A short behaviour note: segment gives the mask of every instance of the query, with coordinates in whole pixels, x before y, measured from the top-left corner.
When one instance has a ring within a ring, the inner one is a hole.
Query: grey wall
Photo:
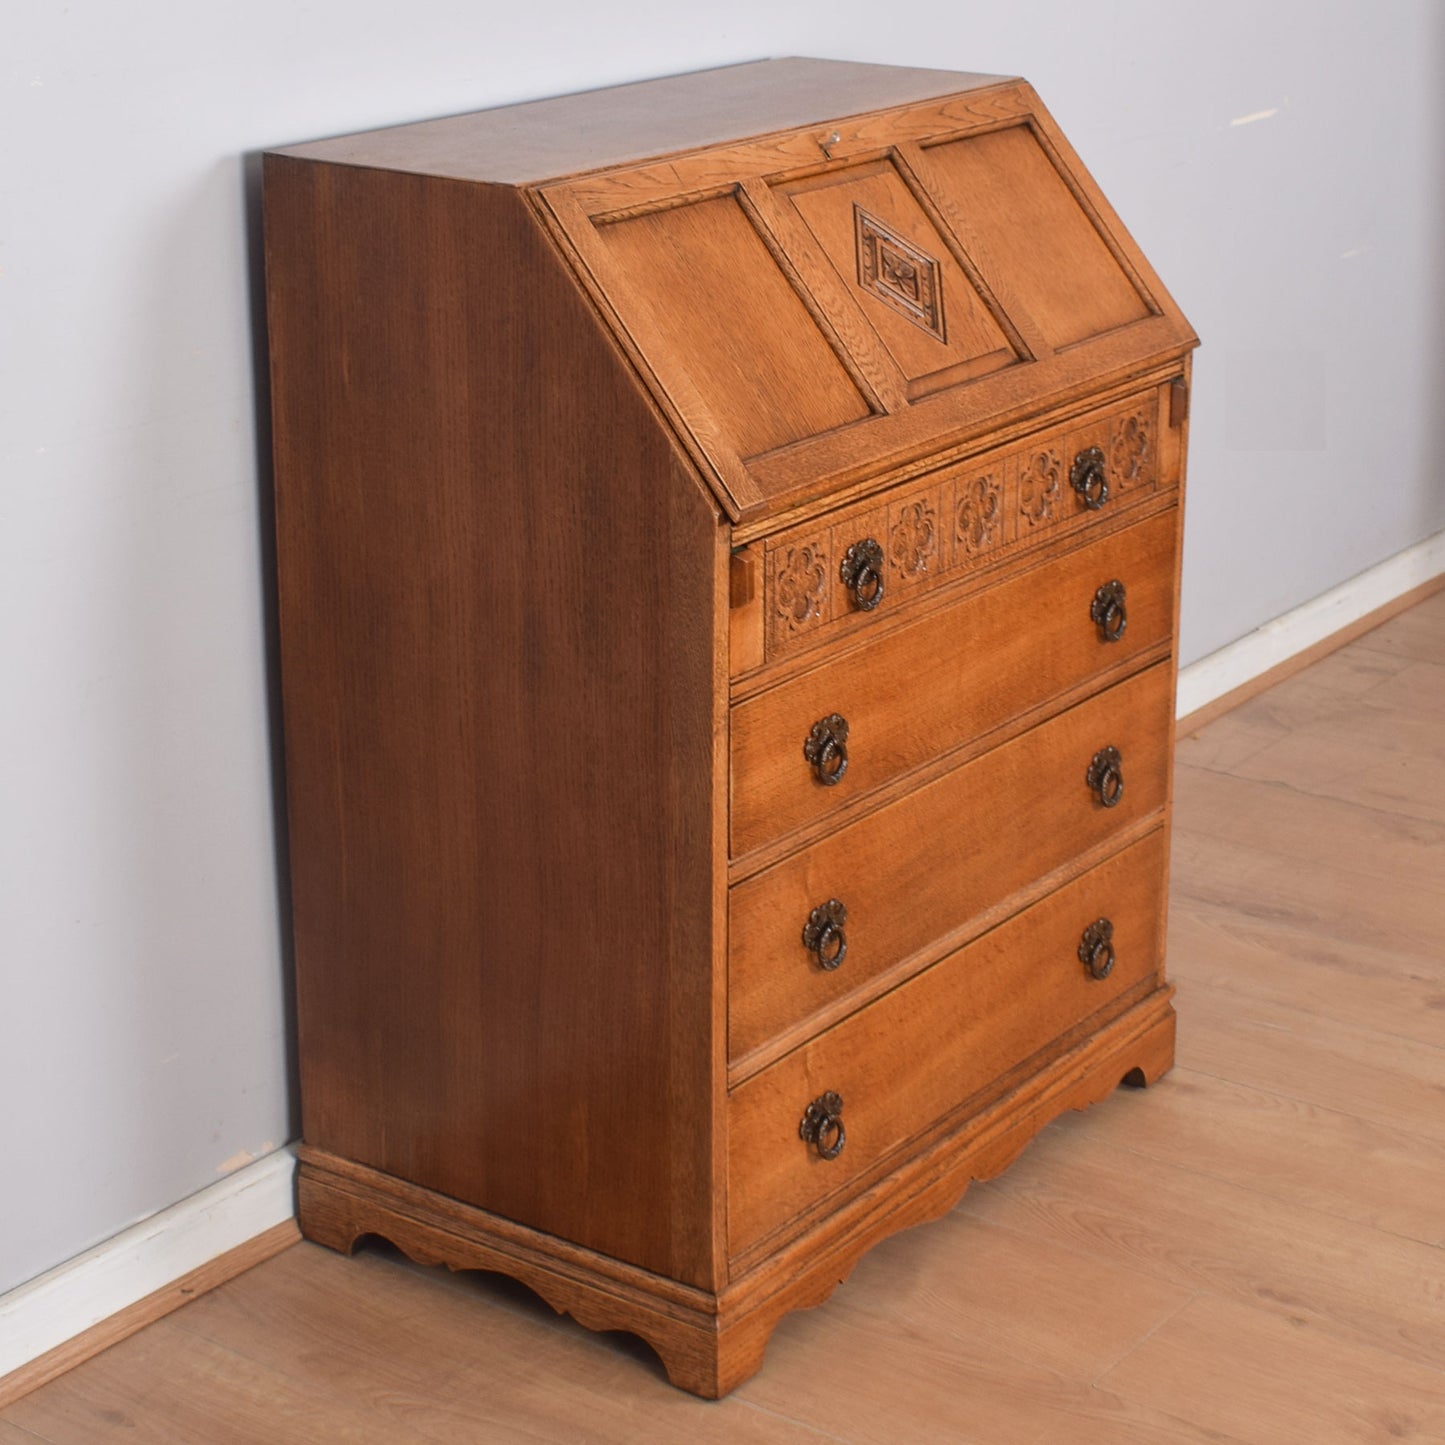
[[[556,0],[548,5],[266,0],[203,6],[73,3],[19,6],[8,20],[0,88],[0,639],[0,1291],[204,1185],[291,1133],[283,954],[275,875],[243,154],[271,144],[764,55],[805,54],[1018,73],[1031,77],[1206,341],[1197,372],[1184,628],[1187,661],[1445,526],[1436,399],[1445,389],[1441,163],[1442,7],[1424,0],[1164,4],[915,0],[882,14],[875,3],[742,0],[705,8],[640,0]]]

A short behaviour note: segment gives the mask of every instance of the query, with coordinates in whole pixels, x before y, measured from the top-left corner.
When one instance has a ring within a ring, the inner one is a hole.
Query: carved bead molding
[[[911,577],[927,572],[936,561],[938,553],[938,533],[934,508],[927,497],[904,504],[899,510],[890,532],[889,557],[895,568],[904,575]]]
[[[801,630],[821,618],[827,591],[829,571],[824,550],[813,542],[784,548],[779,558],[774,591],[774,612],[790,631]]]
[[[955,537],[969,555],[977,555],[1002,541],[1002,491],[997,475],[989,473],[960,484],[955,519]]]
[[[1033,452],[1021,466],[1019,484],[1020,512],[1031,527],[1052,520],[1054,507],[1060,496],[1063,470],[1060,454],[1051,448]]]

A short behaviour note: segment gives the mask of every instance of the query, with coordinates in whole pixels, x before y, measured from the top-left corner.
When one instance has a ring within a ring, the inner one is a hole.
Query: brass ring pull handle
[[[811,910],[808,922],[801,933],[804,946],[814,954],[819,967],[827,971],[835,970],[845,961],[848,949],[845,927],[847,920],[847,909],[841,900],[834,898]]]
[[[1112,941],[1113,935],[1113,923],[1107,918],[1100,918],[1084,930],[1078,949],[1078,957],[1091,978],[1098,980],[1106,979],[1114,967],[1116,956]]]
[[[837,1092],[829,1091],[808,1104],[799,1127],[799,1135],[807,1143],[813,1146],[820,1158],[833,1161],[842,1151],[846,1142],[846,1133],[841,1117],[843,1102]]]
[[[848,768],[848,754],[847,745],[849,726],[845,718],[835,713],[815,723],[803,745],[804,756],[812,766],[819,782],[825,786],[831,786],[841,781]]]
[[[1127,628],[1126,588],[1120,580],[1114,579],[1097,588],[1090,609],[1091,620],[1098,626],[1101,638],[1107,642],[1118,642]]]
[[[1108,746],[1095,753],[1086,775],[1087,784],[1104,808],[1113,808],[1120,801],[1124,788],[1121,754],[1115,746]]]
[[[850,589],[853,605],[863,611],[872,611],[880,605],[884,596],[884,556],[882,547],[878,541],[870,537],[855,542],[849,546],[840,565],[840,577],[844,585]]]
[[[1110,493],[1104,454],[1098,446],[1092,446],[1078,452],[1071,468],[1069,478],[1071,486],[1086,509],[1096,511],[1101,509],[1109,499]]]

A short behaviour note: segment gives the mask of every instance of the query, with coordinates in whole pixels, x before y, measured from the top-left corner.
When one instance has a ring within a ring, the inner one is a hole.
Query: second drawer
[[[729,890],[729,1055],[736,1060],[885,971],[927,949],[1009,895],[1162,808],[1167,794],[1172,668],[1164,662],[1097,695],[875,813],[865,816]],[[1096,754],[1116,748],[1123,791],[1107,808],[1085,779]],[[824,930],[831,902],[842,903],[847,919],[807,947],[803,934],[816,908]]]

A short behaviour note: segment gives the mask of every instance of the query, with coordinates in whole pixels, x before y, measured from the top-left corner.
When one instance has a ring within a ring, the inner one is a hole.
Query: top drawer
[[[991,566],[1017,553],[1117,514],[1177,483],[1177,437],[1167,425],[1167,384],[958,464],[936,470],[887,494],[776,534],[763,543],[760,628],[766,661],[777,660],[865,627],[912,598],[971,569]],[[871,562],[859,585],[850,585],[850,572],[860,556]]]
[[[731,710],[731,852],[739,857],[1082,685],[1167,645],[1172,640],[1177,514],[1173,507],[1121,532],[1111,534],[856,647],[844,656],[737,704]],[[847,722],[846,769],[839,748],[812,764],[803,750],[816,725],[836,717]],[[1095,609],[1096,599],[1112,583],[1122,583],[1122,612]]]

